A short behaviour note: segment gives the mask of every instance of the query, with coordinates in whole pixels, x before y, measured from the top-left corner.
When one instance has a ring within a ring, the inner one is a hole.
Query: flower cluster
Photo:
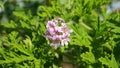
[[[55,49],[59,47],[61,47],[65,45],[68,45],[68,43],[70,40],[69,35],[70,37],[70,32],[71,34],[72,30],[69,30],[64,20],[60,18],[56,19],[54,19],[50,21],[49,20],[46,26],[47,30],[46,35],[46,37],[52,41],[53,42],[49,45],[54,46]]]

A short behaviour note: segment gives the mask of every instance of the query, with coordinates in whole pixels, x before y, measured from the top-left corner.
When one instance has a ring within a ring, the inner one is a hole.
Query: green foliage
[[[120,66],[120,40],[120,16],[119,12],[116,11],[107,15],[106,12],[107,8],[106,5],[113,1],[109,0],[98,0],[67,0],[43,0],[39,1],[35,0],[35,1],[30,0],[18,2],[18,0],[14,1],[10,1],[14,4],[9,3],[11,2],[9,1],[0,1],[0,7],[2,7],[4,12],[0,12],[0,64],[0,68],[11,68],[9,67],[16,68],[63,68],[62,63],[72,64],[74,67],[79,68],[119,68]],[[56,49],[56,50],[52,47],[50,47],[50,43],[48,39],[45,36],[46,29],[46,25],[47,21],[59,17],[63,18],[66,22],[69,28],[73,30],[73,32],[70,37],[71,39],[68,46],[61,48]],[[25,7],[21,7],[16,4],[23,3]],[[103,16],[104,20],[100,20],[100,14],[104,15]],[[69,58],[69,61],[66,61],[63,56]],[[11,9],[14,8],[13,10]],[[6,21],[3,20],[5,19]]]
[[[112,68],[119,68],[118,64],[117,63],[113,54],[111,56],[111,60],[107,57],[102,58],[104,57],[99,58],[99,61],[103,63],[101,64],[104,64],[109,67]]]

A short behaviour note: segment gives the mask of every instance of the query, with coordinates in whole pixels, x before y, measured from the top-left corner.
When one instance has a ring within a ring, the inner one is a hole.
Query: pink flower
[[[54,19],[50,21],[49,20],[46,26],[47,30],[46,33],[46,37],[52,41],[53,42],[49,45],[52,46],[56,49],[56,48],[61,47],[65,45],[68,45],[68,42],[70,42],[69,35],[70,37],[70,33],[73,33],[71,32],[73,31],[68,29],[66,24],[64,20],[60,18],[56,19],[54,21]]]
[[[56,49],[61,46],[60,42],[58,41],[51,41],[53,42],[49,45],[52,46]]]
[[[67,45],[69,44],[67,43],[71,40],[69,38],[65,38],[61,40],[61,44],[62,46]]]

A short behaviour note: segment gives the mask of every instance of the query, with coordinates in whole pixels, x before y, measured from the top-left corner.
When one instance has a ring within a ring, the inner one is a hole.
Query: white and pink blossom
[[[49,20],[46,26],[47,30],[46,33],[46,38],[47,38],[52,41],[50,45],[51,46],[52,46],[56,49],[59,47],[61,47],[65,45],[68,45],[68,42],[70,42],[70,37],[69,39],[70,34],[72,31],[73,30],[69,30],[64,20],[60,18],[56,19],[54,19],[50,21]]]

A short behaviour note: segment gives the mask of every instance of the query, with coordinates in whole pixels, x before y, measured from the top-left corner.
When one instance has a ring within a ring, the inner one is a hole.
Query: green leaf
[[[82,57],[82,61],[87,62],[85,63],[91,64],[96,62],[95,59],[95,57],[93,53],[91,52],[85,52],[87,53],[82,53],[80,56]]]
[[[24,20],[24,21],[29,20],[29,17],[24,13],[26,12],[13,12],[13,16],[14,15]]]
[[[113,54],[112,53],[111,58],[110,60],[106,55],[106,57],[102,57],[98,59],[100,60],[98,61],[103,62],[101,63],[109,67],[114,68],[119,68],[118,64]]]
[[[40,68],[40,62],[41,64],[40,59],[36,59],[34,60],[35,68]]]
[[[120,33],[120,27],[115,27],[117,28],[110,30],[115,33]]]
[[[17,24],[12,20],[11,19],[10,23],[4,23],[3,26],[7,28],[16,28],[17,26]]]
[[[110,63],[110,61],[108,57],[102,57],[98,59],[100,60],[99,61],[103,63],[101,64],[110,65],[109,61]]]
[[[112,53],[111,62],[111,67],[114,68],[119,68],[118,64],[113,54]]]
[[[27,47],[25,48],[28,49],[31,53],[34,47],[34,45],[32,43],[31,39],[29,37],[24,40],[22,41],[26,44],[23,46]]]
[[[22,28],[31,29],[31,27],[29,26],[30,25],[25,22],[21,20],[20,19],[21,26]]]

